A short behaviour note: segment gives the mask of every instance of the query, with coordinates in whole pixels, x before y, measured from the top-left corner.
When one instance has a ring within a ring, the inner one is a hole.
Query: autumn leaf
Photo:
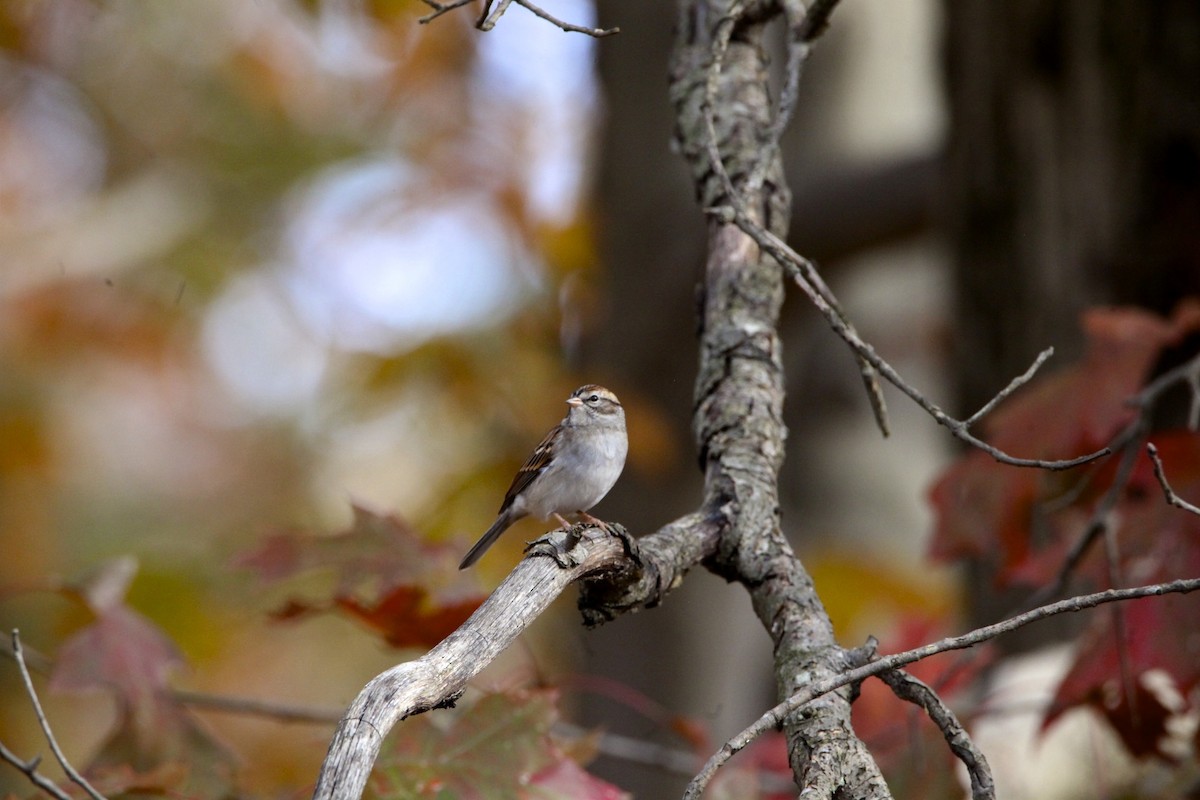
[[[1200,596],[1193,594],[1172,594],[1136,600],[1095,614],[1076,651],[1074,661],[1059,686],[1042,724],[1046,728],[1068,709],[1080,706],[1092,706],[1108,720],[1133,755],[1169,757],[1160,747],[1167,732],[1167,720],[1179,710],[1168,707],[1159,696],[1145,687],[1146,672],[1159,671],[1168,677],[1174,690],[1185,697],[1200,684]],[[1137,583],[1158,583],[1183,575],[1200,575],[1200,518],[1169,507],[1168,511],[1189,524],[1158,536],[1155,549],[1139,559],[1130,578]]]
[[[1116,458],[1079,470],[1060,472],[1016,468],[998,463],[983,452],[972,451],[950,466],[932,487],[929,498],[937,516],[930,554],[939,561],[953,561],[968,557],[983,558],[996,567],[995,580],[1000,587],[1017,583],[1042,585],[1056,575],[1071,544],[1078,538],[1103,490],[1113,483]],[[1027,385],[982,423],[987,439],[1001,449],[1023,457],[1063,459],[1094,451],[1107,444],[1130,421],[1135,410],[1127,403],[1145,383],[1163,350],[1200,328],[1200,306],[1188,300],[1167,320],[1138,309],[1093,309],[1082,317],[1088,346],[1083,361]],[[1136,500],[1135,491],[1147,491],[1148,460],[1139,465],[1140,480],[1132,484],[1127,499]]]
[[[254,570],[266,584],[314,570],[332,570],[338,578],[332,597],[312,599],[292,597],[270,616],[279,621],[296,620],[315,613],[338,611],[364,624],[394,647],[430,648],[463,623],[484,599],[473,578],[456,569],[459,548],[428,541],[398,516],[379,513],[355,504],[350,528],[330,536],[295,529],[269,535],[257,548],[237,558],[236,565]]]
[[[117,723],[104,739],[85,772],[110,789],[108,795],[182,792],[198,796],[222,796],[232,787],[234,765],[232,755],[207,732],[171,694],[168,677],[185,662],[172,640],[155,624],[126,604],[125,595],[137,572],[137,560],[127,557],[110,560],[63,587],[63,593],[84,603],[94,615],[94,620],[67,639],[58,650],[49,683],[51,691],[68,692],[106,691],[116,698]]]
[[[399,648],[410,647],[428,647],[439,642],[459,627],[478,607],[481,601],[477,598],[435,605],[422,588],[399,585],[375,604],[365,604],[351,597],[339,597],[334,600],[337,606],[381,635],[389,645]]]
[[[628,797],[622,791],[589,775],[570,760],[549,732],[557,717],[558,692],[539,690],[489,694],[448,722],[427,715],[411,718],[392,735],[376,763],[376,771],[368,793],[377,798],[455,797],[476,800],[569,800],[575,798],[614,799]]]

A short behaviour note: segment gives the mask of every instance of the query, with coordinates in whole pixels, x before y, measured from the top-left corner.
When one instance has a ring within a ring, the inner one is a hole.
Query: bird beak
[[[565,402],[570,406],[575,407],[579,407],[583,405],[583,401],[579,398],[575,397],[571,397]]]

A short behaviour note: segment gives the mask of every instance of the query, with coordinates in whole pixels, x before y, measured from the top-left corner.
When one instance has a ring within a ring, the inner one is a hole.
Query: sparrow
[[[560,514],[576,513],[589,521],[597,521],[585,512],[596,504],[609,492],[622,472],[628,448],[624,411],[617,397],[609,390],[594,383],[577,388],[566,401],[569,408],[563,420],[548,433],[517,472],[506,494],[495,521],[463,558],[458,569],[465,569],[475,563],[504,531],[518,520],[530,515],[545,519],[553,515],[564,528],[568,524]]]

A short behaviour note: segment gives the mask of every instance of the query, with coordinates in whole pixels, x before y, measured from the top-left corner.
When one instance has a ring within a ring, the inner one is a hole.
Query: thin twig
[[[582,33],[597,38],[601,38],[620,33],[620,27],[615,27],[606,29],[581,26],[566,22],[552,15],[528,0],[514,0],[520,5],[542,19],[555,25],[565,32],[571,32]]]
[[[995,409],[998,404],[1009,397],[1016,390],[1030,381],[1046,360],[1054,355],[1054,347],[1048,347],[1040,353],[1025,373],[1015,378],[1002,390],[963,423],[966,427],[970,427]]]
[[[785,718],[814,699],[842,687],[946,651],[968,648],[1037,621],[1059,614],[1079,611],[1107,603],[1175,593],[1187,593],[1200,590],[1200,577],[1166,583],[1121,589],[1113,589],[1075,597],[1040,607],[997,623],[979,628],[959,636],[946,638],[914,649],[891,655],[812,684],[805,689],[772,708],[751,725],[730,739],[709,760],[689,785],[684,796],[685,800],[697,800],[717,770],[733,756],[762,734],[779,727]]]
[[[1165,473],[1164,467],[1156,447],[1153,443],[1147,443],[1146,448],[1153,465],[1155,475],[1164,493],[1166,501],[1171,505],[1193,514],[1200,515],[1200,508],[1184,500],[1176,494],[1168,482]]]
[[[1130,400],[1129,404],[1144,409],[1175,383],[1186,383],[1191,394],[1188,421],[1188,429],[1194,432],[1200,427],[1200,353],[1188,361],[1164,373],[1145,387],[1135,397]]]
[[[195,708],[219,712],[265,717],[283,722],[290,722],[320,724],[336,724],[341,718],[343,713],[340,709],[297,706],[278,702],[238,697],[225,696],[185,690],[176,689],[171,691],[172,698],[181,703]]]
[[[58,800],[72,800],[69,794],[59,787],[55,782],[36,771],[37,767],[41,761],[41,757],[35,757],[27,761],[20,759],[0,741],[0,759],[4,760],[26,775],[33,784]]]
[[[900,669],[881,672],[878,677],[891,688],[897,697],[917,705],[924,709],[934,723],[941,731],[952,752],[963,762],[970,778],[973,800],[995,800],[995,786],[991,771],[985,756],[974,743],[957,717],[932,688],[914,676]]]
[[[448,12],[473,2],[473,0],[454,0],[448,3],[441,3],[434,0],[422,0],[429,6],[435,9],[433,12],[418,19],[419,24],[428,24],[442,15]]]
[[[823,294],[811,285],[800,265],[808,263],[807,269],[812,269],[811,264],[775,235],[751,219],[740,209],[735,206],[731,208],[715,209],[714,213],[724,213],[782,265],[823,315],[834,331],[879,372],[884,377],[960,440],[986,453],[998,462],[1021,467],[1034,467],[1055,471],[1068,469],[1091,462],[1110,454],[1113,450],[1107,447],[1073,459],[1053,460],[1019,458],[1009,454],[971,434],[967,422],[955,419],[905,381],[889,363],[877,354],[872,346],[863,341],[851,327],[845,323]],[[1018,386],[1024,375],[1017,378]],[[1032,371],[1026,373],[1032,378]]]
[[[32,680],[24,659],[18,629],[12,629],[12,649],[21,674],[26,692],[31,701],[40,726],[58,762],[71,781],[82,788],[93,800],[106,800],[69,762],[59,746],[50,726],[33,685]]]
[[[803,42],[808,43],[822,35],[829,25],[829,18],[840,0],[815,0],[806,13],[802,24],[798,32],[798,39]]]
[[[1081,534],[1069,551],[1053,581],[1035,593],[1026,603],[1026,607],[1036,607],[1048,602],[1063,591],[1071,575],[1078,567],[1094,543],[1110,526],[1111,515],[1129,484],[1140,448],[1139,443],[1146,432],[1145,418],[1138,416],[1116,437],[1110,446],[1119,449],[1121,456],[1113,480],[1091,514]]]

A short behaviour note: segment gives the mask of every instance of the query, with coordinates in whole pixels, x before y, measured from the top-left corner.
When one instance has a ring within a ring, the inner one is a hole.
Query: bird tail
[[[465,569],[477,562],[496,540],[517,519],[506,509],[497,518],[491,526],[471,548],[464,557],[459,566],[460,570]]]

